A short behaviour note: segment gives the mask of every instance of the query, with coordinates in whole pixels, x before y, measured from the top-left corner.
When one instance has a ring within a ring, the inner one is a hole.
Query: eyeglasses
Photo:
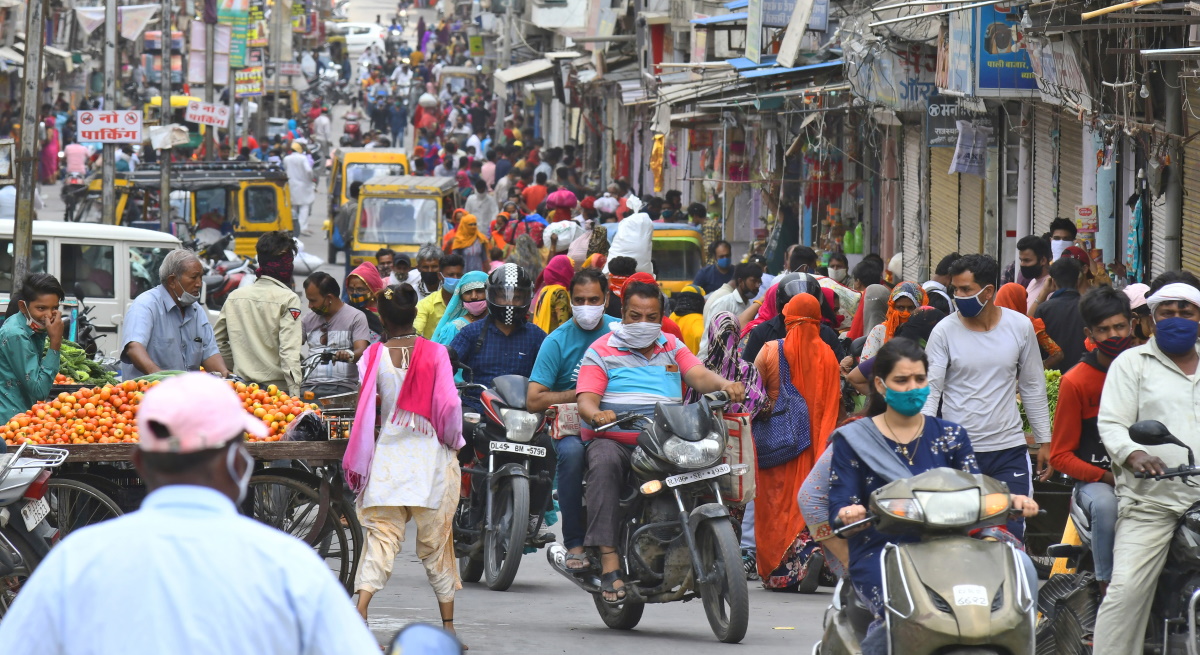
[[[325,323],[325,324],[321,326],[320,345],[323,346],[327,346],[328,344],[329,323]]]

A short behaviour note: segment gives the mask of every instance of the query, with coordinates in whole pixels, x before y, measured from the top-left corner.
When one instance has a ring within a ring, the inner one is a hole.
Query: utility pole
[[[511,62],[513,31],[513,16],[514,6],[517,0],[506,0],[504,22],[504,38],[502,44],[501,60],[498,66],[500,70],[506,69],[511,66]]]
[[[167,126],[172,124],[173,114],[171,102],[172,88],[171,71],[172,49],[172,0],[162,0],[161,17],[162,41],[162,82],[161,107],[162,125]],[[170,231],[170,185],[171,155],[174,147],[169,145],[164,149],[159,151],[160,175],[160,229],[165,232]]]
[[[43,21],[44,11],[43,0],[34,0],[27,5],[26,42],[23,101],[19,149],[17,160],[16,177],[18,188],[15,218],[13,287],[14,291],[29,271],[32,246],[33,199],[37,182],[37,144],[39,100],[41,93],[41,76],[44,39]]]
[[[283,0],[276,0],[274,11],[279,15],[275,17],[275,24],[273,31],[278,29],[278,35],[274,42],[275,48],[273,55],[275,60],[272,99],[272,110],[271,115],[276,117],[280,116],[281,74],[281,65],[283,61],[284,43],[285,38],[291,38],[290,21],[291,23],[290,12],[291,3]]]
[[[116,84],[117,76],[117,0],[105,0],[104,51],[104,79],[103,84],[104,110],[116,110],[117,98]],[[102,149],[102,224],[111,225],[116,224],[115,160],[116,144],[103,144]]]
[[[215,53],[215,24],[205,22],[206,72],[205,102],[211,105],[215,100]],[[216,160],[216,128],[210,125],[206,130],[206,140],[205,147],[208,161]]]

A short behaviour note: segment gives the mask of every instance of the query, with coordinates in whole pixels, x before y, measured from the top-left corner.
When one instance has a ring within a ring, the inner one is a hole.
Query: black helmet
[[[807,293],[817,298],[821,304],[824,300],[818,281],[812,275],[805,273],[789,273],[782,276],[778,284],[779,288],[776,294],[777,305],[780,311],[795,296],[802,293]]]
[[[518,325],[526,320],[533,293],[533,282],[521,266],[511,263],[506,263],[489,274],[486,290],[489,314],[494,319],[507,325]]]

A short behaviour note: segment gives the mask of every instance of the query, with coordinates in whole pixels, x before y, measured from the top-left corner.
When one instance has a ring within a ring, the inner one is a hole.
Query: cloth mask
[[[1033,280],[1041,277],[1042,271],[1042,267],[1038,264],[1033,266],[1021,266],[1020,269],[1021,275],[1028,280]]]
[[[422,271],[420,274],[421,281],[425,288],[430,291],[438,288],[440,283],[440,274],[436,271]]]
[[[453,278],[447,277],[442,279],[442,283],[443,289],[448,292],[453,293],[454,290],[459,282],[460,278]]]
[[[227,450],[227,460],[226,458],[227,471],[232,479],[236,481],[238,488],[238,498],[235,504],[240,505],[244,501],[248,493],[249,483],[254,470],[254,459],[242,446],[238,445]],[[241,456],[246,466],[244,472],[239,476],[236,472],[234,467],[235,459],[237,455]]]
[[[843,283],[846,278],[848,273],[847,269],[837,268],[839,269],[830,268],[828,270],[830,278],[839,283]]]
[[[463,305],[469,314],[472,316],[478,317],[487,311],[487,300],[478,300],[476,301],[464,302]]]
[[[899,392],[886,386],[885,401],[889,406],[905,416],[914,416],[920,413],[924,406],[930,393],[930,388],[926,386]]]
[[[35,332],[43,332],[47,329],[45,325],[32,318],[28,311],[28,305],[22,301],[19,306],[23,305],[23,311],[21,312],[26,320],[29,327]]]
[[[182,307],[189,307],[195,304],[199,301],[199,297],[184,290],[180,282],[180,292],[177,298],[177,303]]]
[[[983,288],[978,293],[968,297],[961,297],[955,296],[954,301],[955,306],[958,312],[964,316],[969,317],[976,317],[982,310],[985,304],[978,298],[987,287]]]
[[[613,344],[618,347],[625,347],[633,349],[643,349],[649,347],[656,342],[662,333],[661,324],[649,322],[628,323],[614,323],[611,330],[618,343]]]
[[[1112,337],[1103,341],[1096,343],[1097,349],[1102,353],[1110,358],[1114,358],[1122,352],[1129,348],[1133,339],[1129,336],[1124,337]]]
[[[729,257],[725,257],[723,258],[719,258],[716,263],[719,268],[725,269],[729,267],[731,261]]]
[[[583,305],[579,306],[572,306],[572,312],[577,324],[585,331],[592,331],[598,326],[604,314],[605,306],[601,305]]]
[[[1173,317],[1157,321],[1154,338],[1160,349],[1165,353],[1175,355],[1180,355],[1195,347],[1198,330],[1200,323],[1181,317]]]
[[[289,286],[292,286],[294,264],[294,260],[290,255],[273,260],[260,260],[256,274],[260,277],[264,276],[273,278]]]
[[[1068,240],[1051,240],[1050,244],[1052,251],[1052,261],[1059,259],[1063,252],[1072,245],[1072,242]]]
[[[358,309],[364,308],[368,303],[370,295],[366,293],[360,294],[348,294],[348,300],[350,305]]]

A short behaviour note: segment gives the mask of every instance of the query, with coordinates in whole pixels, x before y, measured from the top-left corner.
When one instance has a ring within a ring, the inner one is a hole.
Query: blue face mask
[[[442,281],[442,288],[446,291],[452,293],[455,289],[461,278],[453,278],[445,277]]]
[[[1174,317],[1165,319],[1156,322],[1154,338],[1159,348],[1165,353],[1173,355],[1182,355],[1195,347],[1200,323],[1182,317]]]
[[[723,258],[719,258],[716,263],[719,268],[729,268],[731,261],[729,257],[725,257]]]
[[[963,297],[955,296],[953,301],[958,312],[964,316],[969,317],[975,317],[981,312],[985,304],[979,297],[987,287],[985,287],[976,294],[968,297]]]
[[[915,416],[921,412],[929,396],[930,388],[926,386],[903,391],[896,391],[887,386],[885,396],[885,402],[893,409],[905,416]]]

